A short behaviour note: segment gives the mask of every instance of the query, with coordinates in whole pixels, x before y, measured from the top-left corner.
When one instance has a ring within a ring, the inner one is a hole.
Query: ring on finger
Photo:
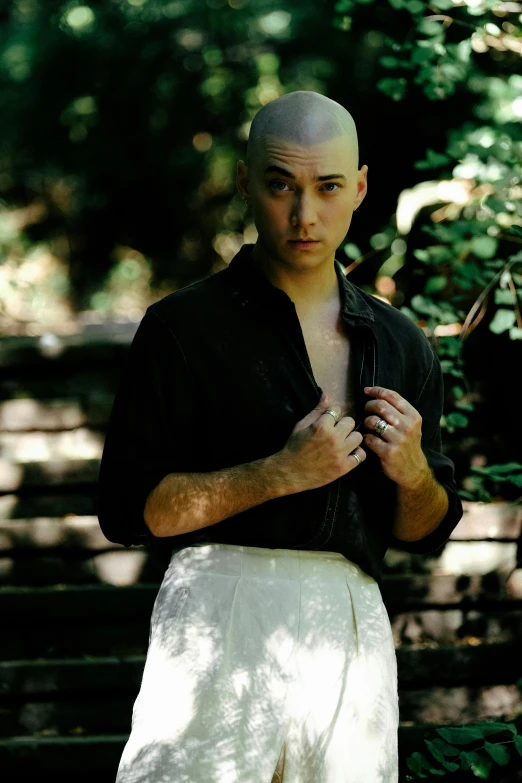
[[[334,419],[336,425],[339,419],[339,415],[334,409],[330,408],[329,408],[322,413],[326,414],[330,414]]]
[[[354,453],[356,452],[351,452],[351,456],[352,456],[356,459],[357,463],[357,464],[361,464],[362,461],[358,454]]]
[[[373,428],[377,435],[382,438],[386,430],[389,426],[389,422],[388,422],[381,418]]]

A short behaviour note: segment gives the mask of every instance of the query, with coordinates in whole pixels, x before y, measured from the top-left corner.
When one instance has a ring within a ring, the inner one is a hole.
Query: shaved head
[[[342,139],[346,155],[345,162],[350,171],[357,170],[359,154],[357,133],[355,123],[350,113],[337,102],[316,92],[299,90],[284,95],[266,104],[255,116],[251,124],[247,148],[247,165],[253,172],[258,170],[265,158],[270,142],[275,140],[306,147],[330,141],[334,139]]]
[[[352,216],[366,195],[368,166],[358,169],[359,154],[357,132],[353,118],[342,105],[317,92],[300,90],[289,93],[269,102],[258,111],[251,124],[247,148],[247,163],[239,159],[237,166],[237,186],[240,194],[251,209],[258,237],[252,253],[253,263],[263,269],[271,281],[287,292],[291,299],[305,309],[338,296],[337,278],[334,264],[335,252],[344,240],[351,224]],[[303,239],[309,240],[310,244],[300,244]]]

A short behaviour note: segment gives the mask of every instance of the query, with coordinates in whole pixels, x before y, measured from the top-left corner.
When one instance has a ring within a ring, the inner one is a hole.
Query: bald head
[[[313,91],[303,91],[299,90],[286,94],[266,104],[255,116],[251,125],[247,148],[247,165],[253,173],[261,165],[265,157],[267,146],[274,140],[306,147],[338,139],[342,140],[342,146],[346,153],[345,163],[350,171],[358,170],[358,160],[359,156],[356,126],[351,115],[343,106],[327,97]]]

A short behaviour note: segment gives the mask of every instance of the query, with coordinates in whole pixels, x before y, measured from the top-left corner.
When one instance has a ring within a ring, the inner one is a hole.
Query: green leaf
[[[505,289],[496,288],[494,294],[494,300],[495,304],[500,305],[513,305],[513,296],[509,288]]]
[[[385,68],[396,68],[400,63],[397,57],[390,56],[384,56],[380,57],[378,61],[381,66]]]
[[[425,249],[416,249],[412,251],[415,258],[416,258],[424,263],[428,263],[430,259],[429,252]]]
[[[473,470],[480,473],[488,475],[493,474],[503,474],[512,473],[517,471],[522,470],[522,464],[515,462],[511,462],[507,463],[490,465],[485,467],[477,466],[473,466]]]
[[[414,773],[421,778],[426,778],[427,776],[422,771],[422,766],[416,758],[409,757],[406,759],[406,763],[409,770]]]
[[[508,763],[510,759],[510,755],[508,750],[503,744],[499,743],[492,743],[485,741],[484,744],[484,748],[489,754],[494,761],[501,766],[503,766]]]
[[[473,237],[470,244],[471,251],[480,258],[487,259],[493,258],[497,250],[498,244],[498,240],[487,235]]]
[[[463,770],[470,770],[473,763],[480,761],[480,756],[474,751],[460,751],[459,758],[461,762],[461,766]]]
[[[438,168],[447,164],[451,161],[450,157],[444,154],[437,153],[429,147],[426,152],[426,160],[422,161],[418,161],[414,163],[414,167],[420,170],[427,169],[433,169]]]
[[[407,80],[403,77],[394,79],[386,78],[379,80],[376,85],[378,89],[390,97],[394,100],[400,100],[405,96],[407,88]]]
[[[475,410],[474,403],[470,402],[462,401],[456,401],[454,406],[460,410],[470,411],[470,412]]]
[[[359,247],[355,243],[349,242],[343,246],[343,250],[347,257],[354,260],[362,256],[362,253]]]
[[[436,729],[437,733],[446,741],[458,745],[462,745],[483,739],[483,735],[479,728],[471,727],[445,727]]]
[[[413,15],[422,13],[424,10],[424,3],[419,0],[407,0],[406,5],[409,12]]]
[[[438,275],[427,279],[424,289],[424,294],[430,294],[439,292],[446,288],[447,282],[447,276]]]
[[[411,305],[415,311],[416,310],[422,314],[429,315],[439,318],[442,318],[443,312],[433,301],[426,297],[419,294],[416,295],[411,298]]]
[[[496,334],[499,334],[511,328],[516,320],[516,315],[514,311],[503,308],[499,308],[496,312],[494,317],[489,326],[490,331]]]
[[[522,756],[522,736],[516,735],[513,737],[514,745],[520,756]]]
[[[437,741],[431,741],[425,738],[424,741],[427,746],[429,750],[437,761],[441,762],[445,759],[442,753],[438,748],[435,743]]]
[[[511,327],[509,331],[509,335],[512,340],[518,339],[522,339],[522,328],[516,327]]]
[[[452,412],[446,415],[446,422],[452,427],[458,428],[459,427],[465,427],[468,425],[469,421],[468,417],[461,413],[457,412]]]
[[[425,769],[431,771],[432,762],[428,759],[420,752],[416,751],[411,754],[410,758],[415,760],[419,762],[421,769]]]
[[[509,731],[514,734],[517,734],[517,729],[514,723],[505,723],[498,721],[485,721],[480,724],[483,732],[484,736],[486,736],[504,731]],[[518,465],[518,463],[507,463],[513,465]],[[503,468],[506,466],[500,465],[499,468]],[[518,466],[522,469],[522,465]]]
[[[460,752],[459,749],[449,744],[441,738],[435,738],[432,742],[439,752],[445,757],[453,757],[458,756]]]
[[[444,760],[442,763],[445,768],[450,771],[455,771],[459,769],[460,769],[460,767],[458,763],[447,761],[449,760]]]
[[[484,779],[488,778],[491,769],[493,765],[493,761],[488,757],[480,757],[479,761],[471,764],[471,769],[476,777]]]

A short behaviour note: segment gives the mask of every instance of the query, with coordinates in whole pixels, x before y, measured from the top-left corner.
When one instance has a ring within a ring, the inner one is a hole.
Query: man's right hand
[[[363,439],[361,433],[352,431],[356,423],[352,417],[341,417],[336,424],[333,416],[324,412],[329,408],[336,411],[339,416],[341,412],[340,406],[330,405],[328,394],[324,393],[317,406],[294,426],[291,434],[282,450],[278,454],[279,462],[296,492],[316,488],[333,481],[357,467],[359,463],[351,454],[356,453],[362,461],[366,458],[366,453],[359,445]]]

